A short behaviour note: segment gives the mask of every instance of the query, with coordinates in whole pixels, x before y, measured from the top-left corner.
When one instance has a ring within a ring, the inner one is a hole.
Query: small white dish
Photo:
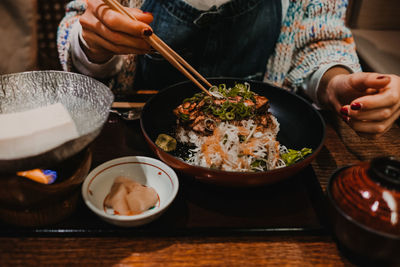
[[[90,172],[88,176],[86,177],[82,187],[82,194],[84,201],[88,208],[105,221],[118,226],[128,227],[139,226],[151,222],[157,218],[165,211],[175,198],[177,194],[179,186],[179,182],[176,173],[168,166],[162,162],[152,158],[140,156],[131,156],[119,158],[103,163]],[[114,180],[117,176],[123,176],[131,179],[141,184],[154,188],[158,195],[159,200],[154,208],[137,215],[116,215],[109,212],[104,206],[104,199],[109,193]]]

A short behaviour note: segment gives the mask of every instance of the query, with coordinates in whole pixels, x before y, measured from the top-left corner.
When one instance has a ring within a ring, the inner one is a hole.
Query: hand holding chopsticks
[[[155,49],[167,60],[176,68],[181,72],[197,86],[208,95],[211,95],[207,89],[191,74],[193,74],[209,88],[212,86],[208,81],[191,66],[171,48],[165,43],[157,36],[153,33],[152,35],[144,37],[147,42]],[[131,19],[136,21],[137,19],[131,14],[116,0],[104,0],[102,1],[112,9],[131,18]]]

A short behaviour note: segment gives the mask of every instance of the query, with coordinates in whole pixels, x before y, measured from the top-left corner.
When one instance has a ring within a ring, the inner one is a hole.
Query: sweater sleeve
[[[267,69],[271,69],[266,78],[276,84],[290,87],[296,90],[302,86],[310,76],[320,69],[326,69],[328,66],[339,65],[345,66],[353,72],[361,71],[355,48],[354,40],[350,31],[345,25],[345,17],[347,5],[347,0],[315,0],[301,1],[291,0],[286,17],[282,26],[282,30],[278,40],[275,55],[269,60]]]
[[[75,23],[78,23],[79,16],[83,14],[86,9],[87,5],[85,0],[75,0],[68,3],[66,7],[66,14],[60,23],[58,28],[57,37],[57,45],[59,56],[60,62],[63,70],[67,71],[71,71],[73,70],[71,45],[73,29]]]
[[[78,59],[79,55],[73,53],[79,52],[81,49],[74,49],[73,45],[79,37],[79,31],[75,30],[79,27],[75,24],[79,23],[79,18],[85,11],[87,7],[86,0],[73,0],[66,5],[66,14],[59,26],[57,36],[57,44],[60,62],[63,70],[68,71],[82,72],[88,75],[95,76],[99,79],[102,78],[97,75],[93,75],[94,72],[99,73],[103,73],[105,67],[109,68],[110,66],[93,65],[87,64],[82,69],[83,65],[75,67],[75,64],[85,62],[84,58]],[[112,71],[110,79],[103,80],[103,82],[107,83],[114,93],[121,94],[131,90],[134,81],[133,77],[136,69],[136,56],[132,54],[133,55],[125,55],[117,57],[116,68],[112,68],[117,71]],[[144,0],[120,0],[121,4],[134,8],[140,8]],[[93,71],[92,66],[97,69]],[[88,71],[87,74],[83,70]]]
[[[122,66],[123,56],[119,55],[115,55],[109,60],[101,64],[97,64],[92,62],[88,59],[81,46],[88,46],[82,36],[82,28],[80,23],[76,22],[71,30],[71,39],[70,43],[71,47],[72,61],[73,64],[80,73],[90,76],[95,78],[102,79],[108,78],[113,76],[120,71]]]

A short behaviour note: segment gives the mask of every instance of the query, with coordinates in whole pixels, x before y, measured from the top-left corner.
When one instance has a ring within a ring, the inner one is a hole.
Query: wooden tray
[[[76,211],[70,218],[59,224],[36,228],[24,228],[0,224],[0,236],[125,236],[206,235],[268,233],[284,232],[325,234],[324,222],[323,205],[325,198],[313,169],[309,166],[299,174],[281,183],[264,187],[240,189],[218,187],[200,183],[190,177],[186,177],[178,173],[180,180],[180,188],[177,197],[172,205],[159,219],[152,223],[141,227],[133,228],[119,228],[104,222],[90,211],[81,200]],[[116,115],[112,114],[100,135],[92,145],[93,157],[92,168],[111,159],[124,156],[141,155],[154,157],[149,150],[141,133],[139,121],[128,122],[120,120]]]

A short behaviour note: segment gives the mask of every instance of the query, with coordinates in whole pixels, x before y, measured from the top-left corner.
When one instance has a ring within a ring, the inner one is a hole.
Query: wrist
[[[339,67],[334,67],[325,72],[325,73],[321,79],[320,83],[317,89],[317,98],[319,102],[323,107],[335,110],[337,109],[336,105],[337,105],[335,88],[341,85],[337,84],[341,82],[346,75],[351,74],[349,70],[343,67],[337,66]]]

